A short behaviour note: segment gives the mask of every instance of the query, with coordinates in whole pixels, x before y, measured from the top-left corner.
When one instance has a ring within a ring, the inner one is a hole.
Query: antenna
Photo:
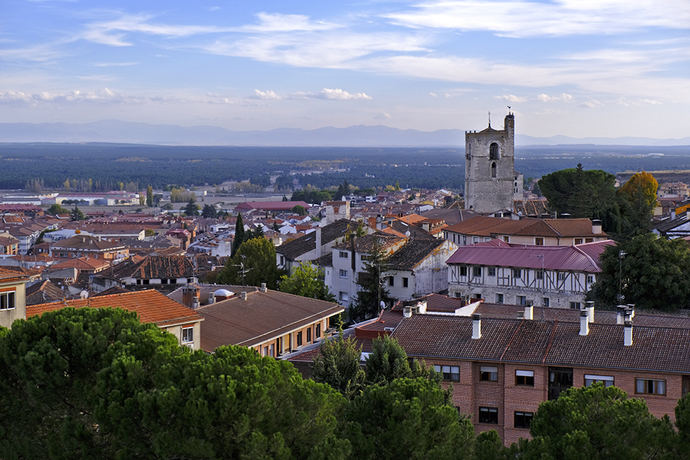
[[[491,127],[490,110],[488,113],[488,126]]]
[[[241,273],[242,277],[242,285],[245,286],[246,284],[245,277],[246,273],[247,273],[253,269],[249,268],[245,269],[244,260],[243,260],[238,264],[233,264],[234,267],[240,267],[239,273]],[[241,255],[242,259],[243,259],[247,256]]]

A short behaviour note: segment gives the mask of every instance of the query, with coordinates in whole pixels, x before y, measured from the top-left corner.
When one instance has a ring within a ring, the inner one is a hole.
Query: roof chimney
[[[530,302],[530,304],[525,305],[523,318],[527,320],[533,320],[533,306]]]
[[[481,337],[481,315],[477,313],[476,313],[472,315],[472,339],[480,339]]]
[[[263,293],[267,292],[267,287],[266,283],[261,283],[260,289],[258,290]]]
[[[317,259],[321,257],[322,253],[322,231],[320,226],[318,226],[315,231],[315,244],[316,254],[315,258]]]
[[[633,330],[632,321],[628,320],[626,320],[624,324],[624,346],[632,346],[633,344]]]
[[[412,317],[412,307],[410,306],[404,306],[403,309],[403,315],[405,318],[409,318]]]
[[[627,307],[624,305],[619,305],[617,306],[616,315],[616,324],[621,325],[623,325],[625,320],[625,316]]]
[[[591,323],[595,322],[594,321],[594,301],[586,301],[586,309],[588,316],[588,321]]]
[[[240,298],[245,301],[247,300],[247,293],[246,291],[242,291],[240,294]]]
[[[602,224],[601,220],[597,219],[593,219],[595,220],[592,220],[592,234],[601,234],[602,232]]]
[[[582,336],[587,336],[589,333],[589,327],[588,314],[586,310],[584,310],[580,312],[580,326],[579,335]]]

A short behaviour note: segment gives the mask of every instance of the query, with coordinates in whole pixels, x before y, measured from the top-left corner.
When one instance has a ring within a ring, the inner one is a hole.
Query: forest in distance
[[[404,188],[441,188],[462,189],[464,174],[464,148],[398,148],[296,147],[204,147],[93,143],[75,144],[47,143],[0,143],[0,189],[23,189],[39,180],[44,189],[63,189],[66,179],[89,185],[90,191],[106,191],[122,189],[122,184],[133,183],[139,191],[149,185],[159,189],[172,185],[187,186],[214,185],[229,181],[250,180],[253,185],[268,186],[273,175],[278,191],[289,192],[295,185],[322,188],[337,186],[345,181],[360,188],[382,187],[397,183]],[[515,168],[527,178],[537,178],[550,172],[582,164],[585,169],[600,169],[614,174],[624,171],[674,170],[690,175],[690,147],[565,145],[561,146],[516,146]]]

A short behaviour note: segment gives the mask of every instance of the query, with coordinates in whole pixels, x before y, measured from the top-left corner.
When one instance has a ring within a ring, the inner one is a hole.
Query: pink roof
[[[574,246],[502,246],[476,245],[461,247],[447,260],[446,264],[460,264],[494,266],[539,269],[578,271],[596,273],[601,271],[599,264],[599,257],[606,247],[615,244],[612,240],[599,241],[601,242],[590,243]]]
[[[255,209],[277,211],[288,211],[297,206],[301,206],[306,209],[310,207],[310,205],[303,201],[255,201],[253,202],[249,202],[241,203],[236,206],[236,210],[248,210]]]

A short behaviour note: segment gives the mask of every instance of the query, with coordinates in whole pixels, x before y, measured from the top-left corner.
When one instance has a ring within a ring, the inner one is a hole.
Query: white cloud
[[[255,25],[247,25],[234,30],[240,31],[260,33],[281,32],[310,31],[316,31],[327,30],[339,27],[339,25],[323,21],[312,21],[309,16],[294,14],[282,14],[261,12],[256,15],[260,22]]]
[[[254,89],[254,98],[265,100],[278,100],[282,98],[273,90],[269,90],[263,91],[258,89]]]
[[[138,65],[138,62],[101,62],[92,64],[96,67],[126,67]]]
[[[569,102],[573,100],[573,95],[566,93],[561,93],[560,95],[556,95],[552,96],[544,93],[542,93],[537,96],[537,100],[548,103],[551,102]]]
[[[518,96],[512,94],[508,94],[506,95],[496,96],[497,99],[499,99],[503,100],[507,102],[515,103],[526,102],[528,98],[524,97]]]
[[[319,94],[321,98],[332,100],[371,100],[372,97],[363,92],[355,93],[350,93],[342,89],[338,88],[323,88]]]
[[[408,10],[383,15],[397,24],[413,28],[457,29],[467,31],[491,31],[498,35],[515,37],[580,35],[585,34],[613,34],[632,31],[648,27],[661,27],[683,30],[690,30],[690,3],[686,0],[665,0],[661,2],[656,0],[554,0],[549,3],[523,0],[507,1],[469,0],[452,1],[446,0],[432,0],[414,5]]]

